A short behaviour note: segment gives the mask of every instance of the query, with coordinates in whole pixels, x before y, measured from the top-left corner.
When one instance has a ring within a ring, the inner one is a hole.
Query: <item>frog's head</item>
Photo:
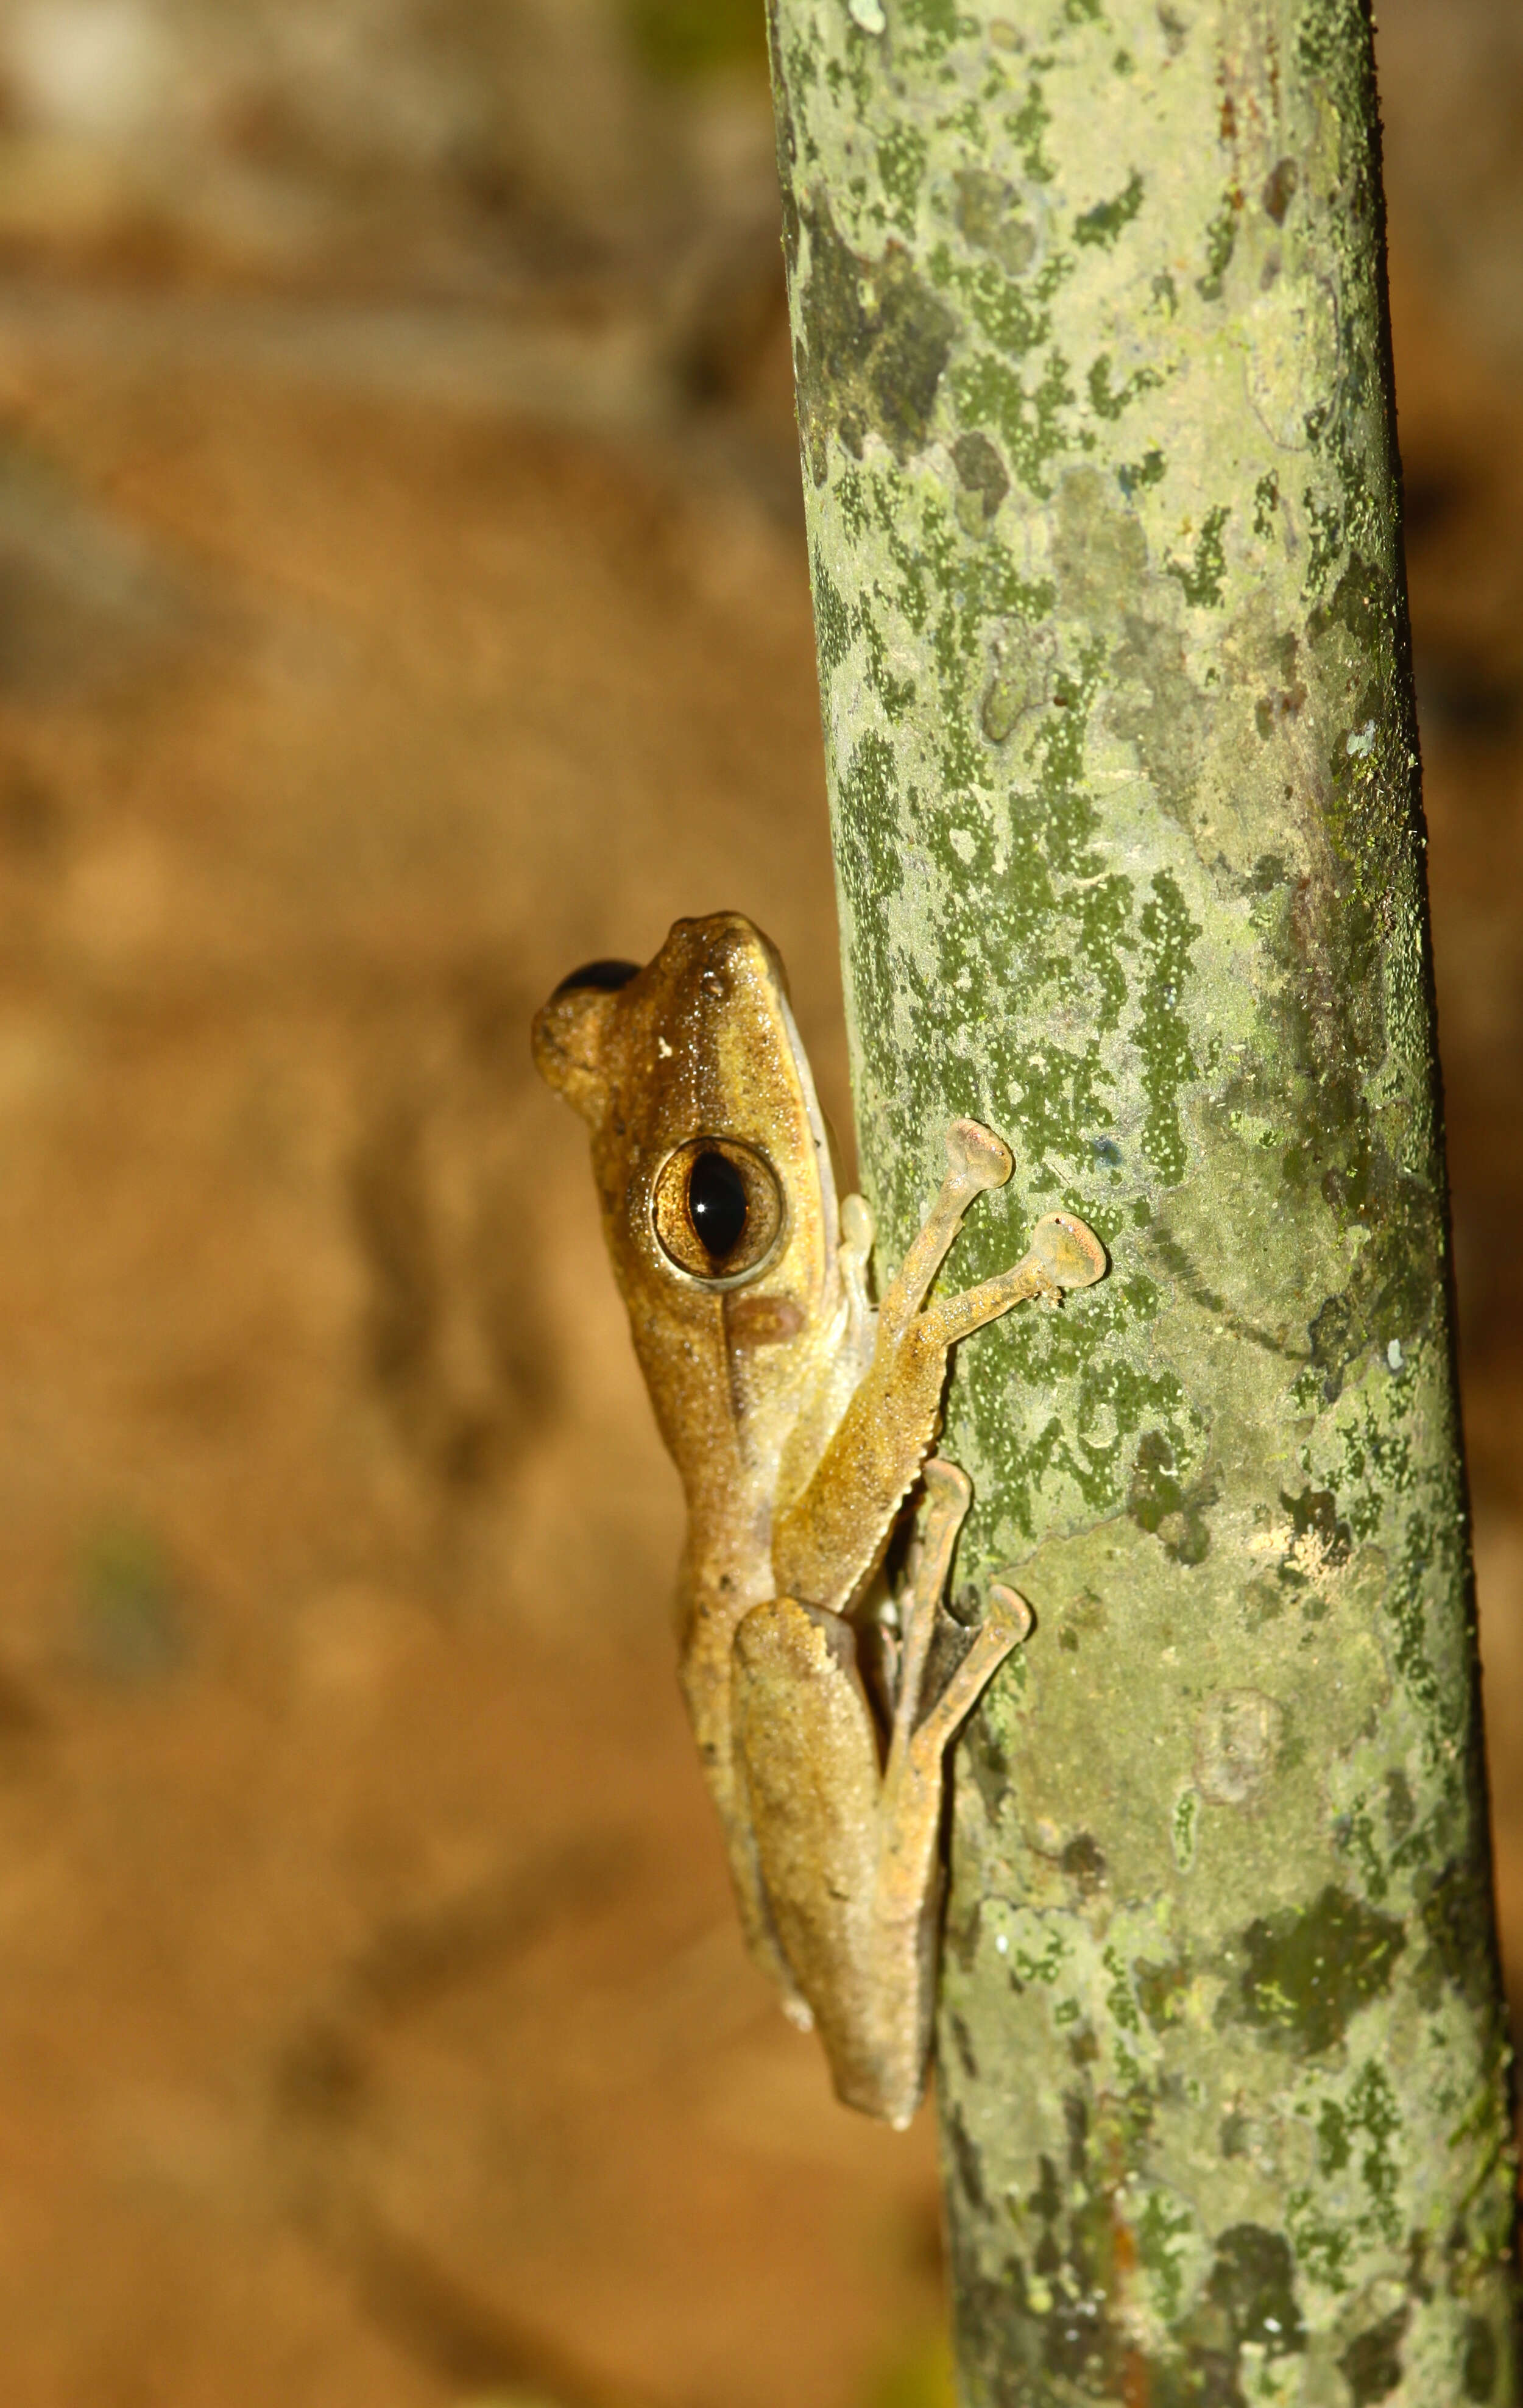
[[[678,922],[650,964],[600,961],[572,974],[535,1017],[533,1046],[539,1071],[587,1120],[609,1248],[662,1423],[672,1437],[662,1363],[679,1380],[678,1355],[711,1346],[717,1364],[742,1352],[768,1387],[759,1356],[788,1354],[789,1341],[818,1328],[835,1298],[838,1214],[825,1132],[775,948],[746,917],[729,913]]]

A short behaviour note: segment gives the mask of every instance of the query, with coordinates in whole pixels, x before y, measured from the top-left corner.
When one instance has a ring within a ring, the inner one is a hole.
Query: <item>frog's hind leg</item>
[[[939,1760],[977,1701],[996,1670],[1029,1635],[1035,1620],[1028,1602],[1011,1588],[998,1583],[990,1584],[984,1614],[970,1645],[943,1689],[911,1736],[910,1748]]]
[[[927,1506],[907,1561],[905,1582],[898,1600],[901,1632],[891,1743],[902,1747],[907,1742],[919,1716],[925,1670],[939,1609],[946,1593],[956,1541],[972,1501],[972,1484],[960,1467],[933,1454],[920,1470]]]
[[[852,1627],[825,1610],[786,1597],[753,1607],[735,1633],[733,1679],[737,1773],[747,1804],[769,1914],[793,1976],[813,2011],[837,2094],[847,2103],[901,2128],[909,2122],[923,2089],[935,1964],[936,1847],[941,1791],[939,1756],[932,1764],[918,1742],[898,1748],[899,1778],[879,1776],[877,1735],[858,1672]]]
[[[880,1771],[878,1734],[859,1670],[855,1634],[844,1616],[786,1596],[756,1606],[741,1620],[733,1643],[732,1687],[737,1785],[749,1825],[768,1916],[790,1973],[815,2016],[839,2097],[900,2128],[910,2121],[922,2093],[932,2014],[940,1894],[939,1843],[946,1750],[995,1670],[1030,1628],[1030,1610],[1010,1591],[993,1588],[985,1618],[942,1691],[926,1705],[926,1665],[958,1534],[971,1500],[971,1484],[958,1467],[933,1455],[923,1469],[927,1503],[900,1601],[903,1637],[887,1763]]]
[[[1033,1619],[1023,1599],[997,1584],[990,1588],[985,1616],[944,1687],[927,1705],[923,1694],[927,1656],[948,1576],[955,1540],[971,1500],[971,1484],[958,1467],[934,1456],[924,1467],[930,1509],[909,1594],[902,1603],[905,1632],[894,1725],[878,1808],[879,1842],[875,1881],[872,1957],[878,1971],[876,2043],[882,2073],[882,2102],[875,2111],[900,2128],[909,2120],[921,2095],[933,2011],[941,1886],[939,1846],[945,1791],[945,1753],[1001,1663],[1028,1634]]]
[[[875,2068],[874,1920],[881,1781],[877,1732],[859,1672],[854,1630],[841,1616],[786,1596],[757,1605],[743,1618],[734,1636],[732,1686],[737,1784],[747,1813],[769,1918],[793,1979],[818,2024],[839,2096],[869,2113],[881,2114]]]
[[[941,1692],[927,1706],[922,1695],[930,1648],[946,1593],[957,1538],[972,1501],[972,1484],[959,1466],[933,1455],[923,1467],[922,1479],[928,1500],[924,1525],[909,1560],[908,1578],[900,1603],[903,1635],[892,1731],[885,1782],[886,1796],[894,1789],[904,1757],[912,1751],[926,1764],[940,1764],[941,1756],[1001,1662],[1028,1636],[1034,1621],[1030,1607],[1015,1591],[998,1583],[990,1584],[985,1615]]]

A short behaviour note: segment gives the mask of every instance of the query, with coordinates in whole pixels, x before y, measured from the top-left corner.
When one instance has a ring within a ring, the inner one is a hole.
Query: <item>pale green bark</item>
[[[1451,2403],[1514,2401],[1503,2029],[1491,1937],[1464,1510],[1446,1302],[1446,1231],[1388,355],[1370,29],[1356,0],[774,0],[773,46],[819,660],[862,1164],[891,1261],[934,1187],[947,1117],[972,1111],[1007,1136],[1018,1160],[1008,1195],[978,1209],[953,1259],[959,1285],[1010,1261],[1040,1211],[1076,1207],[1111,1249],[1110,1280],[1058,1314],[1019,1313],[962,1350],[943,1442],[978,1491],[957,1582],[1012,1574],[1040,1618],[959,1751],[938,2064],[962,2393],[969,2403]]]

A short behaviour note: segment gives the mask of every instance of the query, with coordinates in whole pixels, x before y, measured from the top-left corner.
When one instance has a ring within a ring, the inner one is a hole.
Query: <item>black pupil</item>
[[[721,1261],[733,1253],[744,1233],[748,1213],[745,1182],[732,1162],[719,1152],[707,1151],[695,1157],[689,1175],[688,1210],[694,1231],[706,1253],[714,1261]]]

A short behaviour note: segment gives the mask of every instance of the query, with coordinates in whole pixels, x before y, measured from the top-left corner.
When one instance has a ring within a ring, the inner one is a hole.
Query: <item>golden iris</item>
[[[657,1239],[667,1257],[690,1277],[719,1285],[735,1284],[760,1272],[775,1252],[783,1226],[783,1208],[777,1180],[765,1157],[756,1148],[734,1140],[703,1137],[688,1141],[670,1155],[657,1177],[652,1198],[652,1219]]]

